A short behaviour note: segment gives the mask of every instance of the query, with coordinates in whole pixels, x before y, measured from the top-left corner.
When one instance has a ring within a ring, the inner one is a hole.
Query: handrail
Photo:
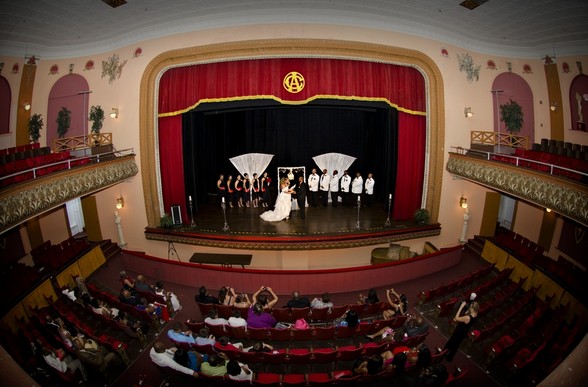
[[[95,146],[108,145],[112,144],[112,133],[93,133],[64,138],[54,139],[54,151],[74,150],[90,148]]]
[[[489,131],[471,131],[470,145],[478,145],[505,146],[515,148],[529,149],[529,136],[521,136],[508,133],[504,133]]]
[[[53,163],[48,164],[44,164],[40,166],[24,170],[8,175],[0,177],[0,181],[31,172],[33,172],[33,179],[37,179],[37,170],[49,167],[58,165],[67,164],[67,170],[72,168],[71,162],[77,162],[81,160],[89,160],[96,159],[95,162],[98,163],[100,162],[100,157],[104,157],[110,155],[117,157],[121,157],[129,155],[134,155],[134,148],[128,148],[126,149],[102,153],[94,155],[74,158]]]
[[[515,164],[517,167],[528,168],[522,165],[521,166],[521,161],[532,163],[536,165],[543,165],[549,167],[549,175],[554,175],[554,169],[562,170],[582,175],[588,177],[588,173],[568,168],[554,164],[547,163],[533,159],[529,159],[517,156],[506,154],[489,152],[480,150],[473,149],[469,149],[461,147],[451,146],[451,148],[455,149],[457,154],[466,155],[466,153],[476,153],[482,155],[489,161],[494,161],[490,158],[493,156],[497,156],[503,158],[509,158],[515,160]],[[559,177],[561,175],[555,175]]]

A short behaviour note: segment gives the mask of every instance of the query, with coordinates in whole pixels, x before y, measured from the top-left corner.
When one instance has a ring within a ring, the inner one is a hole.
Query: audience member
[[[254,346],[248,347],[243,349],[244,352],[250,352],[267,353],[273,351],[274,347],[266,343],[261,342],[257,342],[252,345]]]
[[[162,308],[156,304],[150,303],[147,302],[146,298],[142,297],[141,296],[140,301],[136,306],[136,310],[143,311],[154,317],[162,318]]]
[[[163,287],[163,283],[161,281],[157,281],[155,287],[155,293],[158,295],[162,296],[165,301],[170,301],[174,311],[178,311],[182,310],[182,307],[177,297],[174,293],[170,291],[166,291]]]
[[[135,282],[132,278],[127,275],[126,270],[125,272],[124,270],[120,272],[120,281],[122,285],[122,289],[124,290],[128,290],[130,291],[135,289]]]
[[[359,317],[356,311],[354,310],[347,310],[340,318],[336,319],[335,320],[334,322],[336,326],[342,326],[355,327],[360,324],[358,323],[360,322]]]
[[[62,293],[63,294],[69,299],[73,302],[75,302],[77,301],[76,290],[71,286],[69,286],[63,290]]]
[[[245,293],[241,293],[237,295],[236,294],[235,301],[233,305],[233,306],[237,308],[248,308],[251,306],[251,302],[249,296]]]
[[[85,363],[89,364],[102,372],[106,372],[111,371],[112,366],[117,362],[117,358],[115,354],[107,350],[102,346],[97,345],[97,343],[90,339],[77,338],[73,340],[74,345],[73,349],[78,359]]]
[[[109,318],[114,318],[118,315],[119,311],[117,308],[113,308],[108,306],[104,301],[95,298],[91,299],[89,304],[93,312],[97,314],[102,315]]]
[[[272,309],[279,299],[277,295],[273,291],[271,287],[261,286],[258,291],[255,292],[252,296],[252,304],[260,303],[264,309]],[[271,301],[265,292],[268,292],[272,297]]]
[[[120,294],[119,296],[119,300],[124,303],[129,305],[136,306],[140,303],[140,297],[133,293],[127,289],[123,289]]]
[[[397,315],[401,316],[406,314],[408,306],[407,298],[405,294],[398,295],[394,289],[387,289],[386,292],[387,299],[392,309],[385,310],[383,313],[383,319],[388,320]],[[395,301],[392,300],[391,295],[395,295]]]
[[[150,351],[150,357],[153,362],[157,365],[161,367],[167,367],[175,370],[182,373],[193,376],[198,377],[198,373],[190,368],[179,364],[173,360],[175,349],[166,350],[164,344],[161,342],[156,342],[153,346]]]
[[[205,323],[211,325],[227,325],[229,324],[227,320],[218,316],[218,311],[215,309],[211,309],[210,311],[209,309],[207,316],[204,320]]]
[[[215,297],[210,295],[206,287],[202,285],[199,289],[199,293],[195,296],[195,300],[197,303],[212,304],[219,304],[219,300]]]
[[[194,371],[199,371],[202,363],[208,360],[208,354],[200,354],[195,351],[191,350],[185,350],[182,348],[177,348],[174,352],[173,359],[175,362]]]
[[[60,337],[64,345],[66,345],[69,349],[73,349],[73,338],[74,338],[68,329],[65,325],[63,319],[57,317],[56,321],[59,326],[58,331]],[[78,335],[80,334],[76,334],[76,338]]]
[[[242,326],[243,327],[247,327],[247,321],[243,318],[239,310],[235,310],[232,312],[232,316],[228,319],[228,323],[229,325],[234,327],[238,327]]]
[[[178,322],[174,322],[172,329],[169,330],[167,334],[170,339],[174,342],[194,344],[196,343],[191,331],[187,330],[188,331],[182,331],[182,325]]]
[[[333,302],[331,302],[330,294],[328,293],[323,293],[321,297],[322,298],[314,298],[311,303],[311,307],[314,308],[318,309],[331,308],[333,307]]]
[[[231,380],[242,381],[252,381],[253,376],[253,372],[248,368],[248,366],[235,360],[229,360],[226,367],[228,375]]]
[[[310,307],[310,302],[308,298],[304,296],[301,296],[299,292],[296,290],[292,292],[292,299],[288,301],[286,306],[289,308],[305,308]]]
[[[355,375],[375,375],[382,371],[383,365],[383,358],[378,354],[368,357],[362,357],[357,360],[356,361],[353,366],[353,370],[352,370]]]
[[[377,291],[373,288],[372,288],[368,290],[368,295],[366,296],[362,294],[359,295],[359,299],[357,303],[360,304],[374,304],[380,301],[377,295]]]
[[[426,333],[429,329],[429,324],[424,320],[422,316],[416,316],[416,317],[408,320],[406,324],[406,332],[409,337],[419,336]]]
[[[85,382],[88,380],[86,371],[79,359],[73,359],[72,355],[67,355],[61,350],[55,351],[49,348],[45,347],[43,349],[43,357],[46,363],[53,368],[59,372],[64,373],[70,372],[74,373],[79,370]]]
[[[234,289],[231,287],[229,287],[224,286],[219,289],[219,294],[218,299],[220,304],[225,305],[231,306],[234,304],[236,296],[235,293]]]
[[[244,348],[242,343],[232,343],[230,342],[228,337],[226,336],[221,336],[216,342],[214,346],[214,348],[217,352],[232,351],[240,351]]]
[[[218,376],[225,376],[227,372],[226,364],[229,358],[223,352],[210,354],[208,360],[209,361],[201,363],[201,368],[200,372],[204,375],[211,377]]]
[[[260,303],[255,303],[248,311],[247,325],[251,328],[271,328],[275,326],[277,322],[275,318],[270,314],[264,311],[264,306]]]
[[[154,292],[155,289],[154,286],[147,284],[143,275],[139,274],[136,278],[135,283],[135,289],[142,292]]]
[[[200,346],[203,345],[210,345],[215,346],[213,345],[217,342],[216,341],[213,335],[212,335],[207,327],[202,327],[204,328],[201,328],[197,337],[195,337],[195,344]]]
[[[146,322],[141,320],[137,320],[130,316],[128,316],[124,311],[119,311],[118,315],[114,318],[119,324],[127,326],[134,330],[140,329],[143,334],[147,334],[149,331],[149,326]]]

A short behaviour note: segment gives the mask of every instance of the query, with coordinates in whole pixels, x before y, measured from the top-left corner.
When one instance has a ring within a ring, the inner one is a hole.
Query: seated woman
[[[236,308],[249,308],[252,304],[250,300],[248,295],[245,293],[241,293],[237,295],[236,295],[234,304],[232,305]]]
[[[353,328],[360,324],[359,316],[355,310],[347,310],[341,317],[337,319],[335,319],[334,324],[337,326],[345,326]]]
[[[406,314],[408,307],[408,303],[407,298],[405,294],[398,295],[393,288],[386,290],[386,295],[391,308],[383,312],[383,316],[384,320],[388,320],[397,315],[401,316]],[[392,301],[391,294],[395,296],[395,301]]]
[[[358,304],[363,304],[370,305],[379,302],[379,299],[377,295],[377,291],[373,288],[368,289],[368,295],[366,296],[362,294],[359,295]]]
[[[109,318],[114,318],[118,315],[119,311],[118,309],[109,307],[104,301],[93,298],[89,303],[94,313],[105,316]]]
[[[195,351],[189,350],[185,350],[181,348],[176,348],[172,359],[177,363],[194,371],[200,371],[200,366],[203,362],[208,361],[208,355],[206,354],[201,355]],[[174,348],[171,348],[166,351],[173,351]]]
[[[247,324],[249,328],[271,328],[275,326],[277,322],[275,318],[269,313],[264,311],[264,306],[260,303],[256,303],[249,309],[248,313]]]
[[[324,292],[320,298],[316,297],[311,302],[311,308],[320,309],[328,308],[332,308],[333,306],[333,302],[331,301],[330,294],[326,292],[325,294]]]
[[[367,358],[363,357],[357,360],[353,366],[353,373],[356,375],[375,375],[382,371],[384,363],[383,357],[377,354]]]
[[[277,295],[273,291],[271,287],[261,286],[258,291],[255,292],[252,296],[252,304],[259,303],[266,309],[272,309],[279,299]],[[271,301],[264,292],[269,292],[272,297]]]
[[[220,304],[223,305],[233,306],[235,302],[236,295],[235,294],[234,288],[230,287],[224,286],[219,289],[218,299]]]
[[[155,293],[158,295],[162,296],[165,301],[167,302],[168,298],[171,303],[173,310],[177,312],[178,311],[182,310],[182,307],[177,297],[173,292],[165,290],[161,281],[157,281],[155,285]]]

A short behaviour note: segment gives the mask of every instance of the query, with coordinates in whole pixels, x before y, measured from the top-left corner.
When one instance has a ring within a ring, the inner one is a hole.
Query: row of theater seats
[[[85,239],[79,239],[71,237],[58,244],[52,245],[51,241],[46,241],[42,244],[34,249],[30,252],[36,267],[40,270],[43,268],[50,270],[54,270],[62,267],[76,257],[90,246],[89,242]]]
[[[475,271],[476,272],[469,273],[459,278],[454,280],[447,284],[443,284],[437,287],[422,291],[418,294],[419,304],[422,304],[430,302],[436,298],[445,298],[457,290],[462,291],[464,287],[469,286],[490,274],[494,268],[494,264],[492,264]]]
[[[557,140],[542,138],[540,143],[534,143],[531,150],[545,152],[557,155],[564,156],[572,157],[583,160],[588,160],[588,145],[583,145],[575,143],[560,141],[562,140]]]
[[[0,165],[0,177],[11,176],[0,180],[0,186],[6,186],[18,183],[59,171],[72,167],[89,163],[89,158],[71,159],[69,150],[63,152],[43,154],[9,162]]]
[[[327,323],[342,316],[347,310],[354,310],[360,318],[374,318],[380,316],[387,307],[385,302],[380,301],[376,303],[367,305],[365,304],[358,304],[336,305],[330,308],[317,309],[315,308],[274,308],[270,311],[277,321],[282,322],[292,323],[301,318],[314,323]],[[234,310],[239,311],[242,317],[246,319],[249,308],[239,308],[225,305],[209,304],[196,302],[204,319],[208,314],[210,310],[215,309],[220,317],[227,319],[232,316]]]
[[[528,266],[532,268],[537,268],[549,275],[549,277],[555,280],[564,288],[578,296],[582,296],[585,282],[588,281],[588,273],[561,256],[556,261],[544,255],[543,256],[544,248],[524,237],[509,230],[501,229],[496,234],[493,240],[496,244],[520,260]]]
[[[9,148],[0,149],[0,160],[3,160],[2,156],[8,155],[19,154],[23,154],[27,151],[31,150],[40,149],[40,143],[30,143],[32,144],[28,144]],[[21,156],[16,156],[19,157]]]

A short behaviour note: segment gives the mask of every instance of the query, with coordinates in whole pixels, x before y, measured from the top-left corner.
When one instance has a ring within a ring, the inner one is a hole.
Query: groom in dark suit
[[[304,177],[299,175],[298,182],[295,189],[297,198],[297,202],[299,209],[299,216],[301,219],[305,219],[306,196],[307,194],[307,185],[304,181]]]

